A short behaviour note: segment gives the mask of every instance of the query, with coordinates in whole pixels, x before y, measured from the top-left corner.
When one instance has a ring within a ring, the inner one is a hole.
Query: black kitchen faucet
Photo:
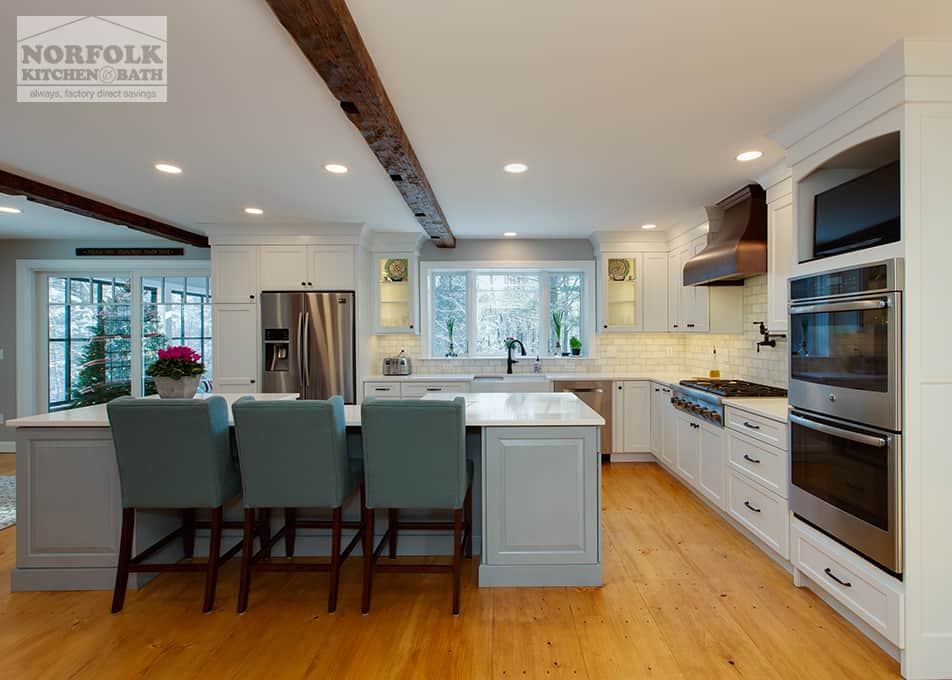
[[[512,366],[519,361],[512,358],[512,352],[514,344],[518,344],[521,350],[521,356],[526,356],[526,350],[522,341],[510,337],[506,338],[507,356],[507,374],[513,374]]]

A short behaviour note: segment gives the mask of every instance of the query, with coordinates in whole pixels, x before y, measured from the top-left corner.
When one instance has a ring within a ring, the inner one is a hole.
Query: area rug
[[[15,524],[16,520],[16,476],[0,476],[0,530],[4,529]]]

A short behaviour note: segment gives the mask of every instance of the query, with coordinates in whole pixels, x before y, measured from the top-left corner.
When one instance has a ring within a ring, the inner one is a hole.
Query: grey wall
[[[528,260],[569,261],[594,260],[595,256],[592,244],[586,239],[458,239],[456,249],[439,248],[429,242],[423,244],[420,255],[420,261],[513,261]]]
[[[178,247],[182,245],[158,239],[148,240],[138,238],[134,240],[87,241],[83,240],[0,240],[0,346],[4,351],[4,357],[0,362],[0,411],[6,419],[15,418],[17,411],[16,394],[16,260],[73,259],[86,261],[93,258],[75,258],[75,247]],[[170,260],[193,259],[209,259],[210,250],[185,246],[185,258],[169,258]],[[0,441],[12,441],[14,437],[13,429],[0,427]]]

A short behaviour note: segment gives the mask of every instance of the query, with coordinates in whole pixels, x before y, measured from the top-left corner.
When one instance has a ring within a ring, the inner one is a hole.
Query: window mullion
[[[142,397],[144,393],[143,382],[144,369],[143,364],[143,345],[142,341],[143,325],[143,311],[142,278],[140,274],[131,273],[130,278],[131,307],[130,312],[130,368],[131,394],[136,397]]]
[[[551,285],[549,272],[542,272],[540,287],[540,297],[539,306],[540,314],[538,336],[541,347],[539,349],[540,354],[549,352],[549,335],[550,329],[547,322],[550,316],[550,297],[551,299],[550,285]]]
[[[466,355],[471,357],[476,355],[475,349],[476,317],[476,304],[475,279],[474,272],[470,270],[466,272],[467,278],[467,307],[466,311],[467,317],[467,338]]]

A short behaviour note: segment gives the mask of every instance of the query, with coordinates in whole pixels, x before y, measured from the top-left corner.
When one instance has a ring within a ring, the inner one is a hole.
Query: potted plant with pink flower
[[[157,391],[161,398],[190,398],[194,397],[205,369],[204,365],[201,361],[201,356],[188,346],[173,346],[158,350],[158,360],[145,369],[147,374],[154,379]]]

